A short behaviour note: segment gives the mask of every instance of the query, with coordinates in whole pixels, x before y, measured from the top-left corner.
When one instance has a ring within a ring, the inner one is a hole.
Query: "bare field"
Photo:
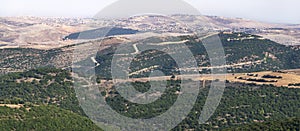
[[[192,75],[179,75],[174,79],[187,79],[204,81],[219,80],[226,80],[230,82],[244,83],[248,84],[267,85],[273,85],[278,87],[282,87],[282,86],[290,88],[300,88],[300,86],[289,86],[289,84],[295,84],[300,83],[300,69],[295,69],[293,70],[287,70],[275,72],[271,71],[256,72],[248,73],[244,73],[228,74],[224,75],[216,74],[212,75],[208,74]],[[130,81],[132,82],[137,81],[144,82],[152,80],[150,81],[170,80],[172,76],[164,76],[160,77],[142,78],[136,78],[125,80],[115,80],[115,82],[126,82]],[[269,81],[269,82],[249,81],[252,80],[262,80]],[[279,77],[277,78],[264,78],[264,76],[268,76]],[[239,78],[243,78],[244,79],[239,79]]]
[[[300,71],[299,69],[294,71],[293,70],[289,70],[281,72],[266,71],[262,72],[258,72],[239,74],[227,75],[227,80],[231,82],[251,83],[257,84],[258,85],[269,84],[280,87],[283,86],[285,86],[291,88],[300,88],[300,86],[289,86],[289,84],[293,84],[300,83]],[[244,78],[261,79],[269,81],[277,81],[275,82],[256,82],[238,79],[240,77]],[[280,78],[263,78],[263,76],[268,76],[273,76],[282,77]],[[253,74],[256,75],[257,73],[257,77],[249,76],[249,74]]]

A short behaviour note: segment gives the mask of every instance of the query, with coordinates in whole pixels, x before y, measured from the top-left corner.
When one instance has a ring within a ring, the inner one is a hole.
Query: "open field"
[[[283,86],[291,88],[300,88],[300,86],[292,86],[289,84],[296,84],[300,83],[300,69],[293,69],[295,70],[274,71],[253,72],[251,73],[239,73],[222,75],[218,74],[211,75],[209,74],[189,75],[179,75],[174,79],[187,79],[204,81],[219,80],[227,80],[227,81],[235,83],[235,82],[240,83],[252,84],[263,85],[273,85],[279,87]],[[138,81],[142,82],[151,81],[170,80],[172,76],[159,76],[161,77],[140,78],[134,78],[126,80],[115,80],[115,82],[119,82]],[[263,78],[267,76],[276,77],[278,78]]]
[[[248,73],[240,74],[227,75],[227,80],[229,80],[231,82],[251,83],[253,83],[259,85],[267,84],[271,84],[275,86],[287,86],[291,88],[300,88],[300,86],[289,86],[289,84],[291,84],[300,83],[300,70],[298,69],[296,70],[288,70],[280,72],[267,71],[259,72]],[[255,79],[260,79],[270,81],[275,81],[273,82],[261,82],[245,80],[250,78]],[[263,76],[276,76],[279,78],[263,78]],[[237,79],[241,77],[245,79]],[[248,76],[252,74],[255,76],[253,76]],[[256,76],[254,75],[258,75]]]

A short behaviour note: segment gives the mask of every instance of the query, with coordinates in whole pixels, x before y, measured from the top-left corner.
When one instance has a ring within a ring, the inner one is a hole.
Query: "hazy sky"
[[[231,17],[238,17],[262,21],[277,23],[289,23],[300,24],[300,0],[184,0],[189,3],[198,9],[202,14],[207,15],[211,15]],[[0,16],[42,16],[65,17],[92,17],[103,8],[116,1],[117,0],[1,0],[0,9]]]

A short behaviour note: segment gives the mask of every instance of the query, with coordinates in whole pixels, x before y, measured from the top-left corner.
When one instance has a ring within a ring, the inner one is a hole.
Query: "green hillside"
[[[228,67],[228,71],[236,73],[241,72],[246,72],[268,70],[291,69],[296,68],[300,68],[300,46],[285,46],[263,38],[258,36],[242,33],[227,34],[221,33],[219,35],[223,44],[227,64],[232,65],[245,62],[252,62],[252,64],[238,66],[236,67]],[[72,62],[72,54],[76,45],[73,45],[49,50],[42,50],[26,48],[6,49],[0,49],[0,65],[1,67],[0,72],[1,74],[9,72],[22,71],[41,67],[50,66],[60,68],[66,68],[71,66]],[[173,59],[166,53],[158,51],[149,50],[141,53],[133,61],[131,65],[131,72],[133,72],[156,65],[160,65],[154,69],[159,69],[165,71],[166,74],[174,74],[178,73],[176,70],[177,66]],[[198,37],[188,36],[183,36],[181,37],[170,37],[166,38],[152,37],[136,42],[139,43],[147,43],[145,44],[158,43],[168,41],[179,41],[188,40],[185,44],[193,54],[199,67],[206,67],[210,66],[209,58],[205,49],[202,43],[194,40]],[[103,77],[110,77],[109,71],[112,57],[114,54],[117,47],[113,45],[112,47],[106,48],[99,51],[96,60],[102,65],[95,69],[103,74],[100,75]],[[129,54],[134,52],[132,45],[135,43],[128,43],[129,47]],[[145,72],[132,77],[146,76],[148,72]],[[203,69],[200,73],[209,73],[210,69]],[[85,62],[93,63],[90,58],[86,58]],[[159,49],[164,47],[167,45],[158,45]],[[101,42],[101,40],[97,40],[93,43]],[[177,54],[176,50],[171,54]],[[83,45],[86,43],[78,43]],[[138,49],[139,45],[137,45]]]
[[[290,89],[283,87],[275,87],[267,85],[259,86],[253,85],[228,83],[219,106],[218,107],[210,119],[204,124],[198,124],[201,110],[205,102],[209,89],[208,85],[211,83],[207,83],[207,87],[201,88],[196,103],[194,107],[187,117],[176,127],[172,130],[183,130],[187,129],[198,130],[214,130],[225,129],[229,127],[241,126],[251,123],[258,123],[268,121],[276,121],[289,118],[290,117],[300,117],[300,111],[299,107],[300,103],[300,89]],[[173,104],[178,96],[174,93],[180,89],[180,81],[169,81],[166,90],[158,100],[151,104],[143,105],[132,103],[122,97],[114,90],[110,91],[110,97],[106,98],[107,103],[115,110],[119,113],[129,117],[138,118],[150,118],[161,114],[168,110]],[[147,90],[149,87],[149,83],[137,82],[132,85],[141,90]]]
[[[225,129],[223,130],[226,131],[252,131],[256,130],[271,131],[299,131],[300,129],[300,118],[288,118],[290,119],[285,119],[274,121],[270,121],[266,122],[258,123],[244,125],[238,126],[240,127],[236,127]]]
[[[208,85],[211,83],[208,81],[205,88],[201,88],[196,103],[194,107],[186,119],[179,124],[174,130],[192,129],[207,130],[212,130],[225,129],[229,127],[235,127],[253,123],[271,121],[276,121],[293,117],[300,118],[300,112],[299,108],[300,102],[300,89],[291,89],[283,87],[275,87],[267,85],[261,85],[263,86],[242,84],[228,83],[221,102],[213,116],[204,124],[198,124],[198,119],[202,108],[209,90]],[[69,71],[52,68],[42,68],[20,73],[13,73],[0,77],[0,104],[21,104],[32,109],[36,109],[51,117],[57,118],[54,121],[63,121],[67,118],[80,115],[83,121],[87,119],[79,105],[73,88]],[[144,105],[139,105],[129,102],[122,97],[112,88],[106,100],[111,107],[116,111],[126,116],[136,118],[150,118],[158,115],[164,112],[172,106],[177,97],[174,93],[180,89],[180,81],[169,81],[166,90],[159,99],[152,104]],[[1,110],[6,110],[0,119],[10,121],[13,123],[19,123],[20,127],[25,126],[22,122],[32,122],[36,117],[28,114],[25,120],[23,115],[19,117],[24,121],[7,120],[14,117],[8,117],[12,114],[24,114],[28,113],[23,108],[19,109],[13,109],[2,107]],[[140,82],[132,83],[138,90],[143,92],[149,90],[149,83]],[[58,117],[52,112],[61,112],[68,116]],[[64,127],[57,123],[52,125],[59,129]],[[8,124],[5,128],[10,129],[16,127]],[[86,123],[83,122],[77,126],[85,127]],[[36,126],[36,129],[43,129],[43,126]],[[104,92],[104,87],[99,89]],[[67,109],[69,113],[64,113]],[[11,112],[6,115],[5,112]]]
[[[11,73],[7,75],[0,76],[0,103],[9,104],[32,104],[39,105],[43,104],[50,105],[55,105],[65,109],[71,110],[79,114],[84,114],[79,105],[76,97],[75,92],[72,86],[72,78],[69,71],[65,70],[58,69],[52,68],[38,68],[40,69],[31,70],[26,72],[20,73]]]
[[[18,109],[14,109],[6,107],[0,107],[0,130],[3,131],[9,130],[26,131],[30,130],[34,131],[49,130],[64,131],[68,130],[85,131],[100,131],[101,129],[95,125],[92,121],[85,117],[79,115],[70,111],[58,108],[59,107],[51,106],[34,106],[27,109],[23,108]]]
[[[225,34],[221,33],[219,35],[222,42],[225,54],[226,64],[231,65],[230,67],[227,67],[227,71],[231,73],[252,72],[257,71],[276,70],[300,68],[300,46],[285,46],[263,38],[259,36],[242,33]],[[192,53],[197,62],[197,67],[207,67],[211,66],[207,52],[204,46],[201,42],[196,41],[197,37],[187,36],[180,37],[169,37],[165,38],[155,37],[148,38],[134,43],[127,43],[126,48],[120,50],[127,53],[123,54],[116,54],[116,50],[120,47],[114,46],[99,51],[96,58],[100,66],[97,66],[96,71],[100,78],[111,78],[111,73],[110,66],[114,55],[119,56],[125,56],[116,61],[120,63],[125,63],[131,55],[135,52],[134,45],[138,48],[143,48],[147,47],[164,49],[168,50],[173,45],[164,45],[158,43],[166,42],[183,41],[188,40],[184,43]],[[156,50],[149,50],[139,53],[132,61],[130,68],[130,73],[153,67],[152,70],[161,70],[167,75],[177,74],[179,73],[177,64],[171,55],[175,55],[182,51],[180,46],[170,49],[170,53],[168,54],[164,52]],[[148,76],[151,70],[147,70],[133,75],[130,77],[143,77]],[[199,73],[210,73],[211,69],[202,69]],[[186,67],[191,66],[187,63],[182,63]],[[85,62],[93,63],[88,59]]]

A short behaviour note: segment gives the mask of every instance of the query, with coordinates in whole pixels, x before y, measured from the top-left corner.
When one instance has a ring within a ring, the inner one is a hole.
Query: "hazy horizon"
[[[216,0],[184,0],[193,6],[200,11],[203,15],[216,16],[220,16],[234,18],[242,18],[271,23],[300,24],[300,13],[299,15],[300,9],[297,7],[300,3],[300,1],[294,0],[288,0],[284,1],[278,0],[267,1],[255,0],[226,0],[222,1]],[[92,17],[96,14],[101,10],[111,4],[118,0],[84,0],[86,1],[78,0],[67,0],[63,1],[55,0],[48,1],[30,0],[25,1],[15,0],[3,0],[0,6],[0,17],[19,16],[25,16],[48,17],[66,17],[73,18],[71,17],[87,18]]]

